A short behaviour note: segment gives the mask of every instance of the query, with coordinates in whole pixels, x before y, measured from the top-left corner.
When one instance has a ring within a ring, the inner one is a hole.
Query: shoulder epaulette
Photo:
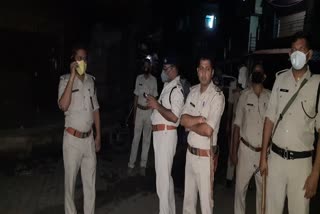
[[[95,81],[95,77],[89,74],[86,75],[89,77],[94,81]]]
[[[65,74],[60,76],[60,80],[68,80],[70,78],[70,74]]]
[[[288,70],[289,72],[289,69],[286,69],[282,70],[276,73],[276,77],[277,77],[283,73],[287,72]]]

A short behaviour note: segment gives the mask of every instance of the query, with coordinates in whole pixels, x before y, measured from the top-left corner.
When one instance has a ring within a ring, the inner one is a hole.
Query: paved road
[[[27,161],[13,162],[2,162],[0,174],[0,213],[7,214],[59,214],[64,213],[63,208],[63,165],[61,154],[49,155],[44,154],[40,157],[36,156],[32,159]],[[146,177],[135,176],[131,177],[127,177],[126,172],[127,161],[128,157],[127,153],[117,153],[107,149],[98,157],[97,189],[96,210],[96,214],[122,214],[131,213],[150,214],[157,213],[158,207],[158,201],[155,191],[155,177],[152,160],[152,150],[150,156],[150,168],[148,169]],[[233,188],[227,189],[224,185],[224,162],[223,160],[217,175],[215,187],[215,213],[229,214],[233,214]],[[183,194],[184,148],[179,148],[175,160],[173,170],[173,175],[175,182],[177,214],[181,214]],[[81,179],[78,177],[76,188],[76,194],[75,198],[79,213],[82,213],[82,196]],[[253,190],[248,192],[248,213],[255,213],[255,191]],[[312,214],[319,214],[320,198],[319,200],[319,193],[312,206]]]

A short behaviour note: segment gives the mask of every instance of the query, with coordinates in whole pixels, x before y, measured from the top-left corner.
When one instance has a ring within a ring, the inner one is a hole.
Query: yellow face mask
[[[83,60],[79,61],[77,61],[78,65],[78,67],[76,69],[79,75],[83,75],[86,71],[87,65],[85,61]]]

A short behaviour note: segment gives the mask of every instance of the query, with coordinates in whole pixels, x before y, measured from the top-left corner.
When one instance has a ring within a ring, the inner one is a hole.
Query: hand
[[[78,63],[74,61],[74,63],[73,61],[70,65],[70,70],[71,76],[75,76],[76,74],[76,68],[78,67]]]
[[[305,190],[305,194],[304,197],[308,199],[312,198],[315,194],[316,194],[317,190],[319,175],[318,173],[311,173],[306,180],[305,184],[303,189]]]
[[[155,97],[154,97],[150,95],[148,95],[147,100],[147,106],[152,109],[158,109],[160,104],[158,102]]]
[[[199,116],[198,119],[198,124],[206,123],[206,118],[202,116]]]
[[[95,140],[95,148],[96,152],[99,152],[101,148],[101,138],[100,137],[96,137]]]
[[[261,156],[260,160],[259,169],[260,169],[260,173],[262,176],[265,175],[267,176],[268,174],[268,165],[267,160],[266,158],[262,158]]]

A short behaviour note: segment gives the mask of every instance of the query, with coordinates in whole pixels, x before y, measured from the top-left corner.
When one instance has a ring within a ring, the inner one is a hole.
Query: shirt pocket
[[[246,115],[244,116],[250,117],[254,115],[257,110],[256,111],[256,106],[254,104],[250,103],[246,103],[245,107],[245,111]]]
[[[300,109],[304,112],[304,117],[307,119],[314,119],[316,116],[316,95],[314,96],[307,96],[303,95],[299,100]]]
[[[72,91],[71,102],[68,110],[74,111],[75,110],[82,110],[84,107],[83,99],[82,94],[80,89],[76,88],[75,87]]]
[[[139,95],[143,95],[145,93],[149,93],[147,92],[146,92],[145,88],[145,84],[144,84],[140,82],[139,84],[138,82],[138,86],[137,90],[138,88],[138,93]]]

